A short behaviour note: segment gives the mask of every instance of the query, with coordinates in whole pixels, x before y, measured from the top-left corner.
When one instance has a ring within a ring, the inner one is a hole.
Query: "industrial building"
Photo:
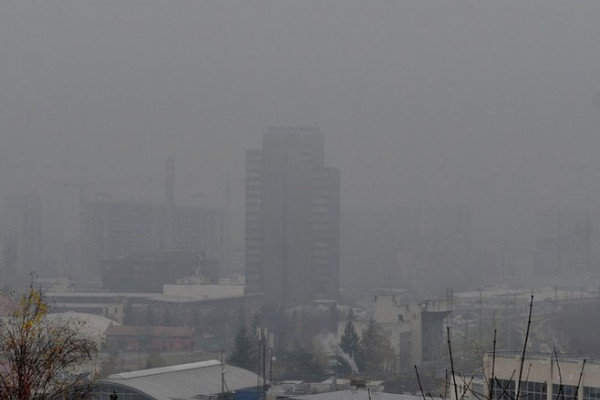
[[[279,399],[302,400],[362,400],[366,399],[375,400],[422,400],[424,397],[407,394],[396,394],[381,392],[372,392],[365,389],[350,389],[348,390],[344,390],[321,393],[286,397],[278,397]]]
[[[444,330],[443,326],[444,320],[452,311],[448,302],[440,300],[434,300],[417,303],[402,303],[396,294],[384,294],[373,296],[373,311],[369,318],[358,318],[353,322],[356,330],[359,335],[366,329],[371,319],[385,331],[396,361],[392,368],[393,372],[410,370],[414,365],[422,366],[434,370],[445,362],[444,335]],[[338,342],[343,334],[346,321],[339,321],[338,326]]]
[[[514,398],[518,389],[520,398],[525,398],[533,400],[551,400],[560,398],[582,400],[597,400],[600,396],[600,361],[580,356],[558,355],[558,359],[554,354],[534,353],[526,353],[523,363],[523,373],[519,377],[519,372],[521,368],[522,352],[498,352],[494,355],[489,353],[484,356],[484,376],[491,377],[493,364],[494,385],[492,399],[499,399]],[[489,393],[489,384],[480,377],[473,381],[471,397],[476,399],[479,393]]]
[[[246,152],[245,268],[248,291],[252,293],[264,292],[267,302],[292,307],[316,299],[337,299],[339,288],[340,241],[340,175],[338,170],[326,167],[324,159],[324,138],[318,128],[289,127],[285,128],[271,128],[263,135],[262,150],[251,150]]]
[[[249,399],[258,400],[264,399],[264,386],[257,375],[247,370],[228,365],[223,365],[221,362],[214,360],[114,374],[97,382],[94,386],[93,391],[94,398],[98,400],[111,400],[111,396],[116,394],[118,399],[137,400],[202,400],[223,399],[244,400]]]
[[[211,344],[221,346],[228,345],[235,336],[237,324],[249,324],[253,315],[261,309],[263,302],[263,294],[244,294],[244,287],[239,285],[212,285],[176,284],[163,286],[162,293],[88,292],[48,292],[47,297],[54,305],[56,311],[74,311],[104,316],[126,326],[151,326],[195,327],[195,338],[204,337],[204,343],[196,343],[200,347]]]

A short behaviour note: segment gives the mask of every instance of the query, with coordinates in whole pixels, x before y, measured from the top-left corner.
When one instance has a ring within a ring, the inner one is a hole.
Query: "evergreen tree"
[[[384,331],[374,320],[371,319],[367,327],[363,332],[362,339],[362,351],[363,373],[372,378],[383,377],[386,372],[386,366],[387,356],[391,351],[389,341]]]
[[[282,365],[284,370],[282,378],[290,380],[304,379],[314,381],[322,381],[327,375],[325,368],[325,359],[323,355],[318,353],[316,349],[308,350],[301,345],[298,340],[294,340],[292,347],[281,356]]]
[[[354,313],[353,309],[350,309],[346,316],[346,320],[354,322],[356,319],[356,317]]]
[[[344,332],[340,339],[339,347],[342,352],[348,357],[358,366],[360,360],[360,356],[362,352],[362,347],[361,340],[355,329],[353,321],[349,318],[344,328]],[[338,372],[343,375],[349,375],[352,371],[352,367],[343,355],[338,360],[339,369],[338,367]]]
[[[258,370],[258,359],[256,349],[257,344],[256,337],[250,333],[244,325],[239,330],[236,336],[233,350],[228,359],[229,364],[255,372]]]
[[[342,351],[352,357],[353,357],[359,354],[361,350],[361,340],[355,329],[353,322],[349,320],[345,326],[343,335],[341,336],[339,346]]]

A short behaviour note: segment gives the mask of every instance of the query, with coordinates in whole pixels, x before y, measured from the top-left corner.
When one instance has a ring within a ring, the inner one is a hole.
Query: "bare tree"
[[[89,335],[85,333],[84,322],[49,314],[50,307],[41,287],[32,281],[28,287],[22,294],[5,290],[2,307],[6,317],[0,328],[0,398],[7,400],[50,400],[83,398],[89,393],[91,386],[91,362],[97,352],[97,342]]]

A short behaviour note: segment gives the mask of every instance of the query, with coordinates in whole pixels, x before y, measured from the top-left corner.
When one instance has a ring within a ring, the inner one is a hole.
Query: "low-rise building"
[[[486,398],[489,391],[493,365],[493,385],[492,398],[500,400],[509,399],[514,399],[518,389],[520,398],[526,398],[530,400],[574,399],[581,400],[596,400],[600,398],[600,361],[580,356],[559,355],[558,360],[554,354],[534,353],[526,353],[523,363],[521,363],[522,354],[518,352],[500,352],[495,355],[489,354],[484,355],[484,375],[490,382],[481,377],[473,382],[473,390],[472,397],[476,398],[483,389]],[[520,377],[521,364],[523,372]]]
[[[445,361],[444,344],[444,334],[443,323],[445,318],[450,314],[451,310],[447,301],[435,300],[408,304],[404,304],[395,295],[387,294],[378,294],[373,297],[373,305],[372,320],[386,332],[396,359],[395,371],[411,369],[414,365],[434,368]],[[356,331],[360,336],[367,327],[370,319],[357,319],[354,323]],[[338,326],[338,341],[343,334],[346,321],[339,321]]]
[[[204,337],[208,346],[223,348],[232,341],[240,323],[249,324],[253,315],[261,309],[263,302],[263,294],[245,294],[243,286],[227,285],[206,285],[183,284],[179,285],[165,285],[162,293],[61,292],[50,292],[46,294],[57,311],[74,311],[100,315],[109,318],[122,325],[189,327],[196,328],[197,337]],[[213,339],[217,339],[218,345],[215,344]]]
[[[364,388],[360,389],[353,389],[306,395],[283,397],[278,397],[279,399],[302,400],[363,400],[367,399],[376,400],[422,400],[422,396],[400,394],[396,394],[381,392],[374,392]]]
[[[110,348],[116,348],[124,350],[139,350],[160,352],[165,351],[176,351],[193,349],[195,338],[195,328],[178,327],[156,326],[149,327],[139,326],[110,326],[106,331],[106,345]]]
[[[258,376],[252,372],[241,368],[223,364],[215,360],[200,362],[114,374],[97,382],[93,389],[94,399],[101,400],[111,400],[111,395],[119,399],[136,400],[209,400],[226,398],[236,400],[264,400],[264,386],[256,384],[261,380]]]
[[[557,360],[556,355],[548,353],[526,353],[523,361],[521,352],[505,351],[496,352],[495,356],[491,353],[485,354],[483,360],[483,374],[474,378],[466,391],[466,397],[473,399],[488,398],[492,382],[492,399],[501,400],[515,399],[518,391],[518,398],[526,398],[532,400],[596,400],[600,398],[600,360],[582,356],[559,355]],[[460,387],[459,396],[464,392],[466,388]]]
[[[194,252],[149,252],[134,254],[105,261],[102,273],[102,286],[104,290],[117,292],[124,291],[130,292],[161,293],[164,284],[174,284],[180,279],[196,275],[204,278],[204,283],[213,284],[218,283],[218,261],[207,259],[202,253]]]

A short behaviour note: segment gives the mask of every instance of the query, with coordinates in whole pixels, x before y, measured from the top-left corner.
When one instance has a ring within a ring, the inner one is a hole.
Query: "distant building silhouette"
[[[344,284],[357,289],[398,287],[405,288],[417,288],[421,282],[421,220],[420,211],[414,207],[400,207],[393,209],[382,209],[370,207],[348,212],[344,215],[342,227],[344,239],[342,250],[342,257],[344,261]]]
[[[172,251],[201,252],[208,258],[219,261],[223,258],[223,213],[221,208],[197,207],[177,207],[165,214],[165,205],[156,205],[144,202],[94,200],[84,202],[85,210],[82,214],[83,218],[83,262],[89,274],[98,275],[102,269],[104,261],[146,252]],[[170,224],[165,222],[166,217],[170,218]]]
[[[536,239],[535,272],[541,274],[553,276],[585,271],[590,268],[590,249],[592,229],[589,211],[573,209],[555,210],[544,209],[538,212],[536,221],[537,235]]]
[[[41,197],[30,194],[21,194],[17,195],[7,195],[4,199],[4,212],[3,225],[5,261],[6,274],[11,276],[6,276],[9,282],[19,277],[24,278],[28,274],[41,268],[42,252],[42,202]]]
[[[432,285],[440,294],[442,289],[468,287],[479,279],[478,274],[472,262],[471,213],[469,208],[465,205],[439,205],[428,209],[427,218],[425,225],[426,239],[424,261],[427,269],[423,271],[423,284]]]
[[[103,261],[135,253],[154,251],[157,236],[156,225],[157,218],[154,206],[150,203],[128,202],[95,200],[87,201],[84,205],[86,212],[82,213],[84,219],[83,224],[84,229],[83,246],[84,265],[92,275],[98,275],[101,270]]]
[[[86,200],[83,191],[80,195],[81,262],[83,275],[95,276],[101,274],[104,261],[142,253],[155,252],[181,252],[202,253],[206,259],[221,262],[224,256],[224,209],[220,207],[194,206],[178,206],[174,199],[174,160],[170,157],[165,164],[165,202],[161,204],[136,201],[112,201],[109,194],[105,194],[93,200]]]
[[[324,138],[317,128],[292,127],[288,128],[271,128],[263,137],[263,150],[251,150],[246,152],[246,177],[245,258],[247,291],[251,293],[264,292],[268,302],[286,306],[292,306],[316,299],[328,299],[337,298],[339,288],[340,196],[340,175],[338,169],[324,167]]]
[[[204,255],[194,252],[149,252],[147,253],[139,253],[104,261],[102,276],[102,286],[104,290],[115,292],[128,292],[161,293],[164,284],[175,284],[178,280],[193,276],[204,278],[204,283],[217,284],[219,279],[218,262],[206,259]]]

